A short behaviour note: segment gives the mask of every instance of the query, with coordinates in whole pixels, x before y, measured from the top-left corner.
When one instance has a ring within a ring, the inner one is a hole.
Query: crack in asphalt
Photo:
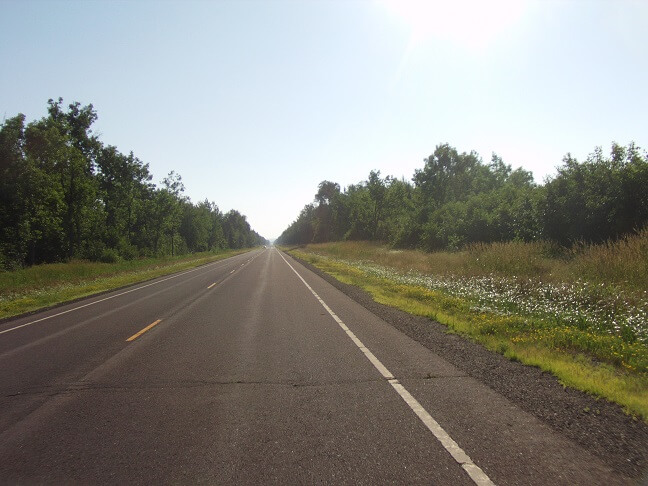
[[[119,391],[171,389],[183,389],[216,386],[247,385],[276,386],[296,388],[323,387],[377,383],[388,383],[384,378],[374,378],[361,380],[337,380],[312,382],[287,380],[283,381],[257,380],[234,379],[228,380],[181,380],[142,384],[138,383],[127,383],[116,385],[85,382],[78,382],[66,385],[43,387],[23,390],[4,395],[4,398],[45,395],[50,397],[73,394],[77,392],[92,391]],[[397,377],[398,381],[413,380],[429,380],[467,378],[467,374],[439,375],[428,374],[423,376],[407,376]]]

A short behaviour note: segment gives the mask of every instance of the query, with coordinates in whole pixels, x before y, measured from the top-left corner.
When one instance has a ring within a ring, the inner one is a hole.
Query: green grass
[[[242,253],[249,249],[214,252],[207,252],[177,257],[171,257],[125,261],[117,263],[104,263],[81,261],[74,261],[67,263],[45,264],[9,272],[0,272],[0,318],[10,317],[87,296],[195,267]]]
[[[562,307],[558,306],[555,314],[522,311],[513,302],[505,312],[495,306],[479,306],[470,292],[448,292],[410,283],[420,281],[411,277],[411,272],[440,273],[469,287],[471,282],[499,273],[503,282],[518,282],[521,277],[546,278],[554,282],[563,279],[573,282],[565,287],[550,287],[571,289],[579,281],[577,304],[586,307],[594,303],[586,299],[592,287],[592,301],[607,294],[607,289],[602,293],[597,285],[601,275],[595,272],[597,265],[608,265],[611,259],[624,260],[618,249],[607,245],[603,248],[580,248],[577,253],[551,255],[546,245],[513,243],[472,247],[463,252],[430,254],[412,251],[396,251],[374,244],[358,242],[345,242],[309,246],[291,252],[344,282],[365,289],[378,302],[439,321],[452,332],[457,332],[509,358],[553,373],[563,384],[618,403],[629,413],[648,421],[648,344],[634,336],[591,326],[587,321],[572,321],[561,318]],[[606,275],[612,275],[613,287],[641,299],[644,276],[625,278],[618,269],[627,265],[622,262]],[[584,282],[579,277],[586,274],[584,267],[594,274],[593,282]],[[383,266],[379,271],[370,265],[377,263]],[[629,246],[636,250],[637,242],[630,242]],[[580,275],[573,273],[579,267]]]

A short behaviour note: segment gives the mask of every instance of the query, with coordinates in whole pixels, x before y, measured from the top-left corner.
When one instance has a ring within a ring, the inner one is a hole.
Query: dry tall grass
[[[648,291],[648,227],[637,234],[628,236],[622,240],[598,245],[578,245],[570,250],[561,248],[550,242],[517,242],[474,244],[458,252],[438,252],[428,253],[416,250],[397,250],[372,242],[350,241],[308,245],[308,251],[338,258],[369,261],[403,271],[413,270],[427,274],[475,276],[496,274],[504,276],[537,279],[548,282],[559,282],[586,281],[616,286],[632,293]]]
[[[613,283],[625,288],[648,292],[648,227],[646,227],[636,235],[629,236],[623,239],[601,245],[576,247],[572,258],[567,263],[570,275],[579,277],[586,280],[601,283]]]

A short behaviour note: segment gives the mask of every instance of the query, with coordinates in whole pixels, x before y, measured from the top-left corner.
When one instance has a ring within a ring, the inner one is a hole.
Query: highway
[[[534,484],[633,484],[588,452],[364,308],[286,254],[273,248],[256,250],[201,267],[0,324],[0,484],[194,484],[437,484],[441,485]]]

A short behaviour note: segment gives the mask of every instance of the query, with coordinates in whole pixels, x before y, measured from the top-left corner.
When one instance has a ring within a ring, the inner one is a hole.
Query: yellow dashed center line
[[[134,340],[161,322],[161,319],[158,319],[138,332],[127,339],[126,341],[129,342]]]
[[[158,319],[135,334],[130,337],[125,341],[129,342],[132,341],[136,339],[143,334],[161,322],[161,319]],[[206,288],[210,289],[217,285],[218,282],[213,283]],[[229,273],[232,274],[236,271],[236,268]],[[244,264],[246,263],[242,264],[241,263],[241,267],[246,265]],[[247,263],[252,260],[249,260]]]

